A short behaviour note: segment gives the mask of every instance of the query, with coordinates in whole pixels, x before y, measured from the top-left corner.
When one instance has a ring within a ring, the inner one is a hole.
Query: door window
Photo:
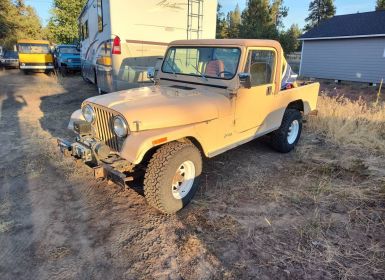
[[[274,83],[273,82],[275,66],[275,52],[268,50],[251,50],[249,52],[245,72],[249,72],[251,77],[251,85],[252,87]]]
[[[101,32],[103,31],[103,11],[102,0],[98,0],[97,3],[98,22],[98,31]]]

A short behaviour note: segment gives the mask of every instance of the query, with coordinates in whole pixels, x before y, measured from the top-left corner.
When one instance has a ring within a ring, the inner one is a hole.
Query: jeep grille
[[[102,141],[107,145],[114,151],[120,151],[121,142],[114,132],[113,129],[113,119],[116,114],[106,109],[107,108],[100,107],[94,104],[90,104],[93,108],[95,112],[95,120],[93,124],[94,130],[97,138]]]

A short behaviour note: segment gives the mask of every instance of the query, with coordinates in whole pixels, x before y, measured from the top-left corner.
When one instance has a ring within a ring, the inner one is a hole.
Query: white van
[[[147,68],[155,66],[157,60],[162,58],[169,42],[179,39],[214,39],[216,31],[216,20],[217,0],[148,0],[144,1],[132,0],[88,0],[79,18],[81,47],[82,74],[83,78],[97,85],[99,93],[109,92],[146,85],[150,81],[147,77]]]

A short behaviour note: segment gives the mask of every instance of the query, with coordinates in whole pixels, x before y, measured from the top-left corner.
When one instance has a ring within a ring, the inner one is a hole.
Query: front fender
[[[188,137],[192,137],[201,143],[199,137],[195,131],[194,125],[186,125],[184,126],[167,128],[161,129],[157,129],[140,132],[134,132],[129,135],[125,141],[121,150],[120,155],[123,158],[134,164],[138,164],[142,161],[144,156],[148,151],[154,147],[162,145],[169,142]],[[206,156],[207,154],[204,147],[202,147]]]

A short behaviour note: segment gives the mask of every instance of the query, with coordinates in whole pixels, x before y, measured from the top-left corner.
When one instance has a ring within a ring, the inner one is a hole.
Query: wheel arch
[[[304,103],[302,99],[298,99],[298,100],[293,101],[289,103],[286,109],[286,110],[291,109],[295,109],[301,112],[304,112],[305,108]]]
[[[204,144],[195,132],[193,125],[187,125],[176,128],[169,128],[145,131],[137,133],[134,133],[127,138],[124,143],[121,150],[120,155],[127,160],[135,164],[141,163],[147,160],[162,146],[168,143],[175,142],[184,142],[189,141],[195,145],[203,155],[207,156],[207,151]]]

